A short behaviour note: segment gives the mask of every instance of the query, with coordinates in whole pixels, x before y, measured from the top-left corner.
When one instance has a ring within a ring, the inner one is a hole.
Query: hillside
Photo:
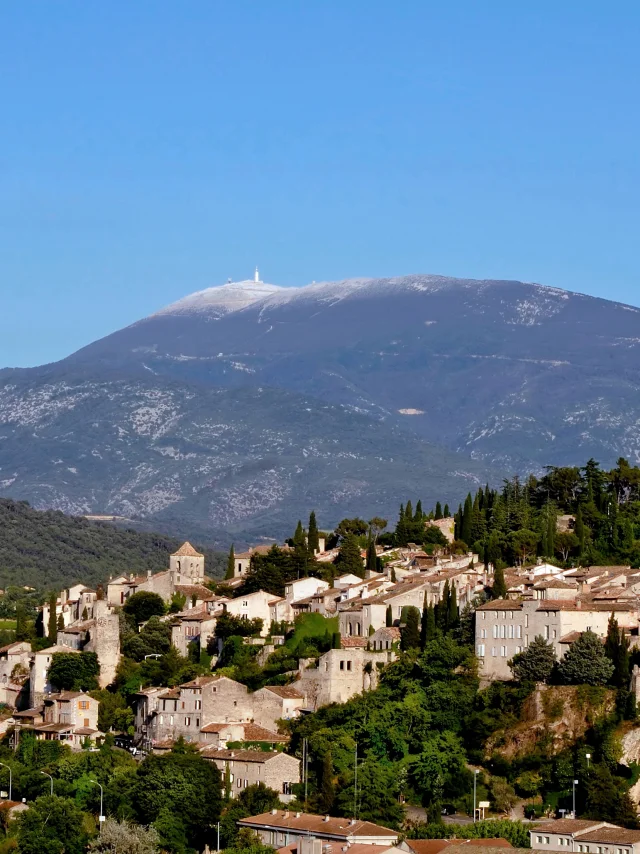
[[[639,309],[531,283],[416,275],[389,279],[356,279],[291,288],[252,282],[233,283],[193,294],[57,363],[33,369],[0,371],[0,490],[37,505],[76,513],[103,512],[144,518],[147,523],[201,537],[215,535],[222,542],[288,534],[291,520],[315,507],[321,524],[329,528],[346,514],[392,516],[405,493],[419,494],[427,505],[436,498],[457,502],[473,483],[498,483],[506,473],[540,471],[547,464],[577,464],[592,456],[609,466],[621,455],[634,460],[640,440]]]
[[[168,567],[168,556],[180,546],[181,541],[161,535],[117,528],[110,524],[89,521],[83,518],[67,516],[58,511],[36,511],[24,502],[0,499],[0,586],[27,585],[41,590],[56,589],[78,582],[94,585],[122,572],[138,574],[147,570],[159,571]],[[224,557],[212,550],[200,549],[206,554],[208,574],[220,574]]]

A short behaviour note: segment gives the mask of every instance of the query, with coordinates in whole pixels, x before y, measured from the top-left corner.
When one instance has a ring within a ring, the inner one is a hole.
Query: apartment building
[[[230,798],[236,797],[247,787],[261,783],[279,793],[281,801],[286,803],[293,799],[292,786],[300,782],[300,760],[283,752],[255,750],[206,749],[202,753],[203,758],[214,763],[221,773],[223,785],[227,785]]]
[[[571,819],[566,818],[537,825],[529,832],[531,847],[541,851],[580,852],[580,854],[640,854],[640,831],[622,828],[604,821]]]
[[[397,832],[371,822],[353,819],[314,815],[300,812],[274,810],[270,812],[242,819],[238,822],[239,826],[254,830],[264,844],[276,847],[288,846],[303,839],[312,837],[331,845],[341,845],[345,851],[353,844],[363,844],[375,846],[384,845],[394,845],[398,839]]]

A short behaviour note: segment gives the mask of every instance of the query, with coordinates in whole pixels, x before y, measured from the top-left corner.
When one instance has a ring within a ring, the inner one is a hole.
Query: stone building
[[[206,651],[207,641],[215,634],[216,617],[205,604],[172,615],[171,633],[171,643],[183,656],[187,656],[190,643],[197,643],[201,651]]]
[[[18,641],[0,648],[0,702],[14,708],[25,708],[29,701],[28,680],[32,652],[30,643],[25,641]]]
[[[238,825],[255,831],[265,845],[276,847],[287,846],[312,837],[332,846],[341,846],[341,850],[346,851],[354,844],[381,845],[393,845],[398,839],[398,833],[390,829],[370,822],[353,819],[314,815],[307,813],[274,810],[270,812],[238,820]]]
[[[104,599],[99,599],[94,602],[93,611],[94,615],[92,619],[71,624],[58,632],[58,645],[65,648],[67,652],[71,650],[96,653],[100,665],[99,684],[101,688],[105,688],[114,681],[117,667],[120,659],[120,635],[118,614],[112,609]]]
[[[539,851],[582,852],[586,854],[640,854],[640,831],[626,829],[600,820],[580,820],[572,817],[538,824],[529,831],[531,847]]]
[[[202,752],[202,756],[215,764],[221,773],[223,785],[228,784],[228,792],[231,798],[237,797],[247,787],[261,783],[279,793],[280,799],[285,803],[293,799],[292,786],[300,782],[300,760],[285,753],[253,750],[221,750],[209,749]]]
[[[77,584],[62,590],[56,602],[56,615],[58,619],[61,615],[65,626],[85,618],[91,618],[94,614],[94,605],[98,593],[82,584]],[[47,600],[42,607],[43,632],[48,638],[49,628],[50,604]]]
[[[36,707],[15,715],[21,731],[28,730],[33,732],[38,740],[49,740],[63,741],[76,751],[82,749],[87,741],[94,743],[103,736],[97,727],[99,702],[84,692],[63,691],[45,696],[41,704]]]
[[[36,652],[32,654],[30,661],[29,694],[29,707],[32,709],[42,706],[45,695],[52,693],[55,686],[51,685],[48,680],[48,673],[52,658],[56,652],[69,653],[73,653],[77,651],[66,646],[56,645]]]
[[[395,651],[372,651],[359,647],[348,649],[333,649],[324,654],[316,661],[307,662],[301,659],[300,666],[300,677],[294,687],[305,696],[306,707],[314,710],[334,702],[342,703],[354,696],[377,687],[379,672],[384,666],[395,659]]]
[[[305,697],[295,686],[267,686],[251,694],[254,719],[259,721],[261,726],[276,732],[278,728],[278,720],[290,720],[299,716],[300,710],[305,707]]]

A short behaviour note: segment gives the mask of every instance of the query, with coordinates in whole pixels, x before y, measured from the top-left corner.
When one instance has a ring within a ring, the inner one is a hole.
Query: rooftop
[[[213,748],[202,751],[202,756],[207,759],[214,759],[233,760],[251,763],[264,764],[270,760],[278,756],[285,755],[275,751],[268,751],[244,749],[233,750],[231,749],[217,749]]]
[[[201,553],[197,552],[190,542],[186,541],[172,556],[179,557],[204,557]]]
[[[351,837],[380,837],[395,841],[399,835],[391,829],[366,821],[285,811],[273,810],[273,811],[254,816],[241,819],[237,822],[240,826],[281,828],[313,834],[323,837],[328,836],[346,840]]]

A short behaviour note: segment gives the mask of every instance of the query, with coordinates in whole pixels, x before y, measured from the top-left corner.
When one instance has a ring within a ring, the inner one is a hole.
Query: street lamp
[[[473,822],[476,823],[476,797],[477,777],[479,773],[479,769],[474,770],[474,776],[473,780],[474,784],[473,805]]]
[[[586,753],[587,767],[588,770],[591,757],[591,755],[590,753]]]
[[[573,817],[575,820],[576,816],[576,793],[575,788],[577,784],[578,786],[579,781],[575,779],[573,781]]]
[[[48,774],[47,772],[41,771],[39,772],[50,778],[51,784],[50,793],[52,797],[53,795],[53,779],[52,775]]]
[[[9,801],[13,800],[12,799],[12,770],[10,766],[0,762],[0,766],[7,768],[9,771]]]
[[[105,817],[103,814],[103,786],[98,782],[90,778],[90,782],[98,786],[99,786],[101,792],[100,797],[100,811],[99,818],[100,834],[102,831],[102,825],[105,821]]]

